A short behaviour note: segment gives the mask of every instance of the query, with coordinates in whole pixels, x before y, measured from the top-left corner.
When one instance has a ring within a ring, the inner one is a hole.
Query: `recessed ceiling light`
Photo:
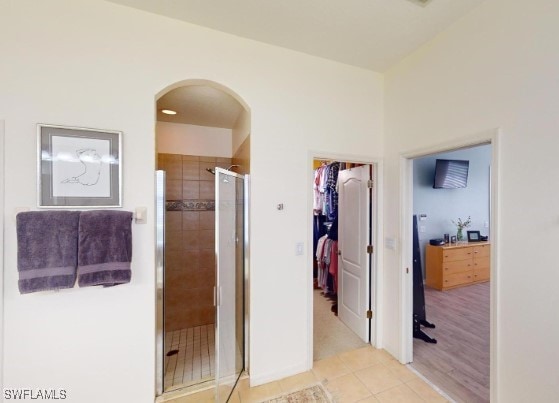
[[[167,109],[164,109],[160,111],[163,113],[169,115],[175,115],[178,113],[175,111]]]

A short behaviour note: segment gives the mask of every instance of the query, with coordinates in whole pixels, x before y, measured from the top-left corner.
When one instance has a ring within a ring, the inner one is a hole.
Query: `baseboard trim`
[[[251,371],[249,380],[251,388],[257,386],[270,382],[275,381],[291,376],[299,374],[306,371],[310,370],[305,362],[298,363],[299,364],[279,370],[271,372],[264,373],[256,375]]]

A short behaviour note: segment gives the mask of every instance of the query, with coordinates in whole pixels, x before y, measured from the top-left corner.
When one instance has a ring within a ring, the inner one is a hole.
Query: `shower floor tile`
[[[165,359],[164,366],[165,370],[164,381],[164,391],[168,390],[191,385],[211,379],[215,376],[215,324],[210,324],[201,326],[166,332],[165,337]],[[178,350],[176,354],[167,355],[174,350]]]

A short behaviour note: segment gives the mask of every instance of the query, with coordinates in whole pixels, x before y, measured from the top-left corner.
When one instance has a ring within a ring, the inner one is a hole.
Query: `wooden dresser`
[[[481,282],[489,281],[490,277],[490,242],[478,242],[474,243],[469,243],[452,245],[438,246],[426,245],[426,285],[439,290],[445,290]]]

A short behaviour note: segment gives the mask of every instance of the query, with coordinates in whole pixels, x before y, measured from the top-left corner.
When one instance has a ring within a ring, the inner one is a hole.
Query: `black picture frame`
[[[468,242],[480,242],[481,240],[481,236],[480,231],[467,231],[467,234]]]

